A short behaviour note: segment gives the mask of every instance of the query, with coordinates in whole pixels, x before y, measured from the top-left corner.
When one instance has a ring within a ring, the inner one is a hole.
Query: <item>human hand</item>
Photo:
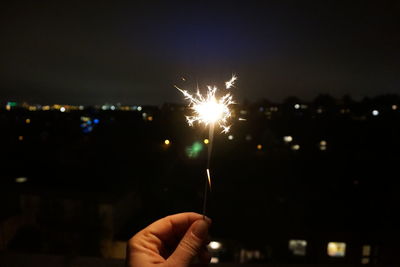
[[[208,218],[203,219],[203,215],[195,213],[180,213],[163,218],[153,223],[139,232],[128,241],[127,252],[127,267],[188,267],[194,260],[197,256],[201,263],[206,264],[210,263],[210,255],[207,250],[208,239],[208,230],[212,221]]]

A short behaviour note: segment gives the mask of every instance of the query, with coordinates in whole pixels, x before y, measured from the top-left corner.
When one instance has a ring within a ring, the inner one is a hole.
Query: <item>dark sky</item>
[[[282,1],[244,1],[240,3],[216,1],[209,3],[202,1],[184,1],[180,2],[162,1],[144,1],[143,5],[132,1],[117,1],[84,3],[84,1],[52,2],[33,1],[27,2],[16,1],[0,7],[0,101],[11,99],[42,103],[99,104],[103,103],[160,104],[164,102],[179,101],[182,97],[172,86],[176,83],[188,89],[195,84],[221,84],[234,73],[239,75],[237,94],[240,100],[246,98],[252,100],[264,97],[278,102],[289,95],[296,95],[308,101],[320,93],[329,93],[337,97],[348,93],[356,98],[384,93],[400,93],[400,1]],[[179,78],[183,76],[188,80],[185,85]]]

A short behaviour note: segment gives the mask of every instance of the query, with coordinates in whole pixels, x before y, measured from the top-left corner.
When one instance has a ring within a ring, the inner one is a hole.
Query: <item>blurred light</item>
[[[300,149],[300,145],[296,144],[294,145],[292,145],[291,149],[292,147],[292,150],[296,151]]]
[[[18,183],[23,183],[27,182],[28,178],[27,180],[27,177],[19,177],[15,179],[15,182]]]
[[[320,142],[320,146],[326,146],[327,144],[327,142],[325,140],[321,140]]]
[[[80,105],[82,106],[79,106],[79,110],[84,110],[84,106]]]
[[[141,111],[142,109],[141,105],[140,107],[139,105],[137,108],[137,111]]]
[[[50,106],[46,105],[48,106],[43,106],[42,109],[43,111],[47,111],[50,110]]]
[[[247,111],[245,110],[240,110],[240,114],[245,115],[247,114]]]
[[[98,124],[99,122],[99,118],[98,120],[97,118],[93,120],[94,124]]]
[[[149,116],[147,119],[149,120],[147,121],[153,121],[153,116]]]
[[[37,109],[37,107],[35,106],[29,106],[28,109],[30,111],[36,111]]]
[[[211,241],[208,246],[209,246],[209,248],[213,250],[217,250],[221,248],[222,246],[222,244],[220,242],[216,241]]]
[[[263,146],[260,144],[258,144],[257,147],[258,150],[261,150]]]
[[[65,112],[66,110],[66,108],[64,107],[60,107],[60,112]]]
[[[370,256],[371,254],[371,246],[369,245],[363,245],[362,250],[362,256]]]
[[[219,263],[219,258],[217,257],[211,257],[210,263],[213,264]]]
[[[11,110],[11,106],[7,104],[6,106],[6,110],[9,111]]]
[[[196,141],[190,146],[186,147],[186,153],[189,158],[194,158],[198,157],[198,156],[203,149],[203,146],[201,142]]]
[[[327,248],[327,252],[329,256],[334,257],[344,257],[346,253],[346,243],[342,242],[329,242]]]
[[[284,136],[283,139],[285,143],[289,143],[293,141],[293,140],[292,136]]]
[[[319,108],[317,110],[318,115],[319,114],[323,113],[323,109]]]
[[[24,139],[24,137],[23,136],[19,136],[18,139],[19,141],[23,141]]]
[[[209,139],[204,139],[203,143],[204,141],[204,144],[209,144]]]
[[[170,145],[171,141],[170,143],[170,140],[166,139],[164,142],[165,145]]]
[[[305,256],[306,254],[307,241],[305,240],[289,240],[289,250],[292,251],[293,255],[301,256]]]
[[[143,112],[145,113],[142,113],[142,118],[145,119],[147,118],[147,113]]]
[[[229,140],[233,140],[234,138],[234,136],[233,135],[229,135],[228,138]]]
[[[398,108],[398,106],[396,105],[392,105],[392,110],[397,110]]]
[[[320,150],[323,151],[327,150],[327,147],[325,146],[320,146]]]
[[[31,121],[28,117],[25,121],[26,124],[30,124]]]
[[[378,116],[379,115],[379,111],[377,110],[373,110],[372,113],[373,116]]]
[[[300,108],[300,104],[295,104],[294,107],[295,109],[299,109]]]
[[[114,111],[116,108],[113,104],[110,108],[110,109]]]
[[[252,136],[249,134],[247,134],[245,138],[246,141],[251,141],[252,140]]]
[[[361,260],[361,264],[369,264],[370,263],[370,259],[367,257],[363,257]]]

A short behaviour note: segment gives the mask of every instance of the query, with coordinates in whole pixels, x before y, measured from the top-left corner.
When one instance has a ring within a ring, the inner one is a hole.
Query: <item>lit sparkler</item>
[[[206,173],[207,177],[205,184],[203,208],[203,214],[205,217],[208,187],[211,191],[210,161],[213,142],[214,129],[217,124],[222,129],[222,133],[228,133],[231,126],[227,124],[229,119],[232,115],[229,105],[235,104],[233,97],[229,92],[219,97],[216,95],[218,90],[216,86],[207,86],[207,95],[202,95],[198,89],[197,93],[193,95],[186,91],[175,86],[184,96],[189,102],[188,107],[193,111],[192,115],[186,117],[188,123],[191,127],[196,123],[203,124],[209,127],[209,139],[207,163]],[[237,78],[234,74],[231,79],[225,83],[225,88],[229,89],[233,87]]]

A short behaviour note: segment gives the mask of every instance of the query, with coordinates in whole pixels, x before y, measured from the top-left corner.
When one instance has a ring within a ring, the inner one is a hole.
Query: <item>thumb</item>
[[[202,249],[207,242],[208,238],[208,234],[209,224],[206,220],[201,219],[194,222],[188,230],[178,245],[176,249],[173,253],[167,260],[171,262],[172,266],[188,266],[191,262],[198,254]]]

